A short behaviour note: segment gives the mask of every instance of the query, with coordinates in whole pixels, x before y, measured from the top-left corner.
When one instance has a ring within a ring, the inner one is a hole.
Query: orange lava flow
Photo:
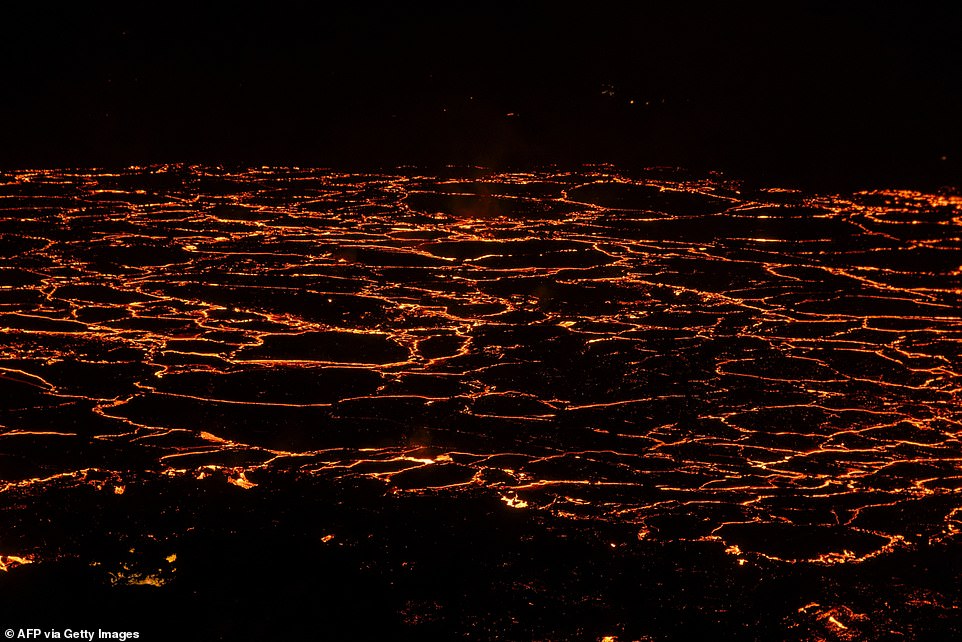
[[[854,564],[902,548],[958,538],[962,526],[962,196],[899,191],[811,195],[665,171],[630,177],[609,168],[453,177],[351,174],[293,167],[239,170],[165,165],[123,171],[23,171],[0,175],[0,390],[6,402],[0,421],[1,492],[16,494],[67,482],[128,495],[130,471],[71,446],[77,438],[150,458],[168,476],[221,479],[239,492],[260,492],[265,470],[372,478],[396,494],[491,493],[507,511],[541,511],[569,519],[637,524],[639,540],[682,539],[714,542],[743,562]],[[115,581],[161,586],[166,575],[120,569]],[[852,615],[836,609],[817,617],[843,639]],[[0,569],[30,561],[27,551],[8,551]]]

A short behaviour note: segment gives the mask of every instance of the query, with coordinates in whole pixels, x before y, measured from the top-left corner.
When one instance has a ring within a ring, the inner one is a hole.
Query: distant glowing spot
[[[334,539],[334,535],[333,534],[329,534],[322,537],[321,538],[321,542],[323,543],[327,543]]]
[[[248,480],[244,472],[239,472],[237,475],[229,478],[228,482],[245,490],[250,489],[258,485]]]
[[[110,578],[111,584],[115,586],[119,585],[136,586],[147,586],[162,587],[167,582],[157,575],[142,575],[138,574],[128,575],[124,573],[111,573]]]
[[[125,491],[125,486],[121,485],[113,486],[113,490],[114,494],[119,495],[123,495]]]
[[[517,497],[512,497],[502,496],[501,500],[505,502],[509,508],[522,509],[528,507],[528,503],[525,501]]]
[[[165,558],[168,563],[172,563],[176,561],[177,557],[177,555],[175,554],[171,554]]]
[[[849,628],[843,624],[839,621],[833,616],[828,616],[828,621],[840,629],[845,630]]]
[[[840,552],[831,552],[822,554],[814,559],[815,562],[828,565],[845,563],[859,560],[855,553],[849,550],[844,550]]]
[[[600,639],[600,642],[617,642],[618,639],[617,636],[605,636]]]
[[[0,571],[5,572],[22,565],[33,563],[33,559],[29,556],[26,557],[12,556],[0,556]]]

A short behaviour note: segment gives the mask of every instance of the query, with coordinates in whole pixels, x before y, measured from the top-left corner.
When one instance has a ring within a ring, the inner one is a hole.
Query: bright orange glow
[[[17,468],[0,482],[0,492],[29,495],[45,488],[82,487],[115,502],[131,501],[140,486],[158,477],[187,480],[248,500],[270,492],[270,475],[356,477],[397,497],[482,495],[516,520],[537,516],[631,525],[631,546],[673,540],[706,543],[740,574],[765,564],[850,565],[958,537],[962,527],[959,507],[961,414],[962,196],[893,190],[824,197],[778,188],[758,190],[718,177],[695,179],[667,172],[632,179],[607,167],[456,178],[410,175],[359,175],[293,168],[238,171],[174,166],[115,173],[36,170],[9,176],[0,193],[2,216],[29,232],[6,235],[0,285],[0,390],[15,406],[0,432],[0,444]],[[112,470],[107,458],[84,463],[58,454],[77,435],[98,446],[124,448],[151,461],[142,471]],[[147,562],[109,570],[116,583],[162,586],[172,570]],[[857,630],[858,614],[826,608],[816,620],[838,634]],[[41,543],[0,559],[0,571],[44,559]],[[926,521],[920,526],[900,517],[905,508],[923,506]]]

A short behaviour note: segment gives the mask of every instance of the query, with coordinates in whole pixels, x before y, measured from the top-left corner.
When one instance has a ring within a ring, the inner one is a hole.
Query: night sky
[[[0,17],[0,54],[5,62],[0,111],[0,164],[7,167],[117,165],[169,162],[302,164],[372,169],[407,164],[434,166],[449,163],[505,167],[611,161],[627,168],[666,164],[727,171],[766,181],[959,184],[962,151],[961,8],[880,8],[867,3],[778,3],[735,10],[720,2],[712,9],[643,3],[630,10],[609,3],[586,3],[590,9],[566,9],[546,3],[472,5],[468,8],[369,3],[333,8],[295,9],[271,2],[266,9],[199,9],[157,3],[146,8],[4,8]]]

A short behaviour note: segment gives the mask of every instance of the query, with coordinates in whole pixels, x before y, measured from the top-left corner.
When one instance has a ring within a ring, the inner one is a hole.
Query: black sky
[[[407,163],[430,165],[449,163],[505,166],[610,161],[631,167],[662,164],[734,171],[761,178],[960,183],[962,91],[962,8],[879,7],[866,3],[715,4],[713,9],[672,3],[587,3],[587,8],[569,9],[538,2],[453,6],[364,3],[334,7],[270,4],[260,8],[201,9],[155,3],[118,9],[86,4],[66,9],[44,6],[0,10],[0,54],[5,62],[0,109],[0,161],[4,166],[105,165],[175,161],[307,164],[375,168]]]

